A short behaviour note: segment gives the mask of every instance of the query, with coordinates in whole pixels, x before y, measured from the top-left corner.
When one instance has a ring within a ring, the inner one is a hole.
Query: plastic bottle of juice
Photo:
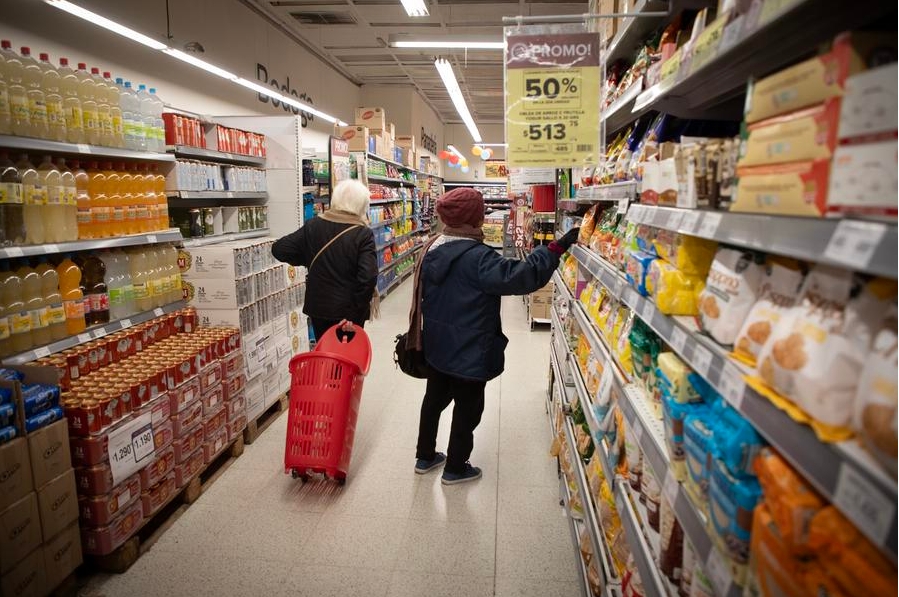
[[[62,96],[66,126],[67,141],[71,143],[84,143],[84,120],[79,92],[79,81],[75,71],[71,69],[67,58],[62,57],[59,62],[60,88]]]
[[[157,206],[157,219],[154,226],[154,230],[163,230],[169,228],[168,213],[168,201],[165,192],[165,176],[160,173],[156,164],[151,165],[150,175],[152,179],[152,183],[151,187],[153,196]]]
[[[100,143],[101,128],[95,95],[96,87],[95,82],[88,71],[85,63],[78,63],[78,69],[75,74],[78,80],[78,87],[79,97],[81,101],[85,142],[89,144],[96,145]]]
[[[15,165],[9,158],[7,152],[0,152],[0,225],[0,245],[7,246],[25,244],[26,234],[24,221],[23,190],[22,180]]]
[[[126,120],[126,128],[130,116],[132,144],[131,149],[146,151],[147,147],[146,140],[146,135],[140,110],[140,100],[132,86],[130,81],[125,81],[122,96],[122,107],[123,115]],[[126,139],[127,137],[127,127],[126,129]]]
[[[21,136],[31,136],[31,122],[27,91],[24,80],[24,66],[20,56],[13,51],[10,40],[1,40],[0,45],[0,51],[2,51],[5,63],[5,70],[7,77],[10,111],[10,126],[13,134]]]
[[[154,113],[155,104],[148,92],[145,84],[139,84],[136,94],[139,102],[139,106],[140,116],[144,133],[146,148],[149,151],[158,151],[159,149],[156,144],[155,121]]]
[[[143,247],[138,247],[130,252],[131,277],[134,291],[135,305],[136,312],[142,312],[147,311],[153,308],[153,300],[150,293],[150,279],[153,272],[149,265],[147,250]]]
[[[27,244],[45,244],[45,225],[42,215],[46,202],[46,189],[42,186],[38,172],[28,159],[27,154],[22,154],[16,166],[22,181],[23,197],[23,216],[25,227]]]
[[[136,150],[137,146],[136,133],[134,126],[134,116],[132,110],[131,99],[128,94],[131,89],[126,89],[124,81],[120,76],[114,80],[119,93],[120,109],[122,113],[122,117],[124,133],[124,139],[125,147],[129,149]]]
[[[39,65],[42,71],[42,86],[45,96],[49,138],[54,140],[63,142],[67,140],[67,135],[65,115],[63,100],[60,84],[61,78],[59,73],[49,60],[49,55],[41,52]]]
[[[56,166],[60,172],[60,178],[63,191],[63,203],[65,207],[65,240],[68,241],[78,240],[77,187],[74,172],[67,167],[65,159],[59,157],[56,162]]]
[[[113,146],[118,147],[125,147],[124,125],[120,103],[120,89],[112,79],[110,72],[104,72],[103,75],[107,90],[107,102],[109,105],[113,128]]]
[[[159,265],[159,257],[158,250],[156,246],[151,245],[146,248],[146,266],[148,274],[147,280],[148,288],[148,293],[150,300],[150,308],[160,306],[161,302],[161,296],[164,290],[161,285],[161,273]]]
[[[159,248],[160,260],[164,291],[162,303],[167,304],[173,302],[174,291],[176,286],[175,271],[176,267],[173,268],[171,264],[170,245],[161,245]]]
[[[108,203],[110,216],[108,231],[108,236],[117,236],[126,234],[125,229],[125,207],[123,203],[124,186],[124,182],[122,177],[123,173],[124,165],[118,164],[114,167],[111,162],[104,162],[103,167],[106,178],[106,195]]]
[[[147,217],[143,224],[143,231],[150,232],[158,230],[158,225],[160,217],[159,212],[159,207],[155,190],[155,176],[151,171],[149,167],[145,165],[141,167],[143,179],[142,189],[144,204],[146,208]]]
[[[156,93],[156,88],[150,88],[149,92],[152,102],[152,112],[154,120],[153,126],[157,149],[161,152],[165,151],[165,127],[162,115],[164,110],[164,103]]]
[[[89,192],[89,176],[85,170],[81,168],[80,160],[71,160],[70,164],[75,186],[75,195],[77,238],[84,239],[94,238],[94,231],[91,210],[91,200]]]
[[[177,248],[173,245],[168,245],[166,252],[166,261],[169,274],[171,278],[171,291],[167,303],[179,302],[182,298],[181,272],[178,264],[178,257],[179,253]]]
[[[8,76],[6,70],[6,62],[4,53],[0,50],[0,134],[12,134],[9,100],[9,85]]]
[[[106,193],[106,173],[100,169],[97,162],[92,162],[89,164],[88,177],[88,191],[90,198],[91,222],[92,238],[104,238],[110,236],[109,231],[111,216],[111,211]]]
[[[121,287],[124,297],[124,311],[126,315],[131,315],[137,312],[135,301],[135,292],[132,279],[131,268],[131,262],[128,253],[122,250],[119,250],[115,253],[120,264],[119,274],[121,281]]]
[[[117,320],[126,317],[123,285],[124,280],[122,276],[122,263],[116,251],[109,251],[104,253],[100,256],[106,267],[105,282],[108,290],[109,300],[109,316],[111,320]]]
[[[134,213],[133,228],[134,232],[145,232],[148,216],[149,216],[144,189],[145,180],[142,168],[137,164],[133,164],[131,171],[132,177],[131,204],[134,209]]]
[[[30,136],[47,139],[49,134],[46,101],[42,86],[43,72],[39,62],[31,56],[30,48],[26,46],[21,48],[21,58],[23,66],[23,81],[27,94],[31,127]]]
[[[11,333],[11,325],[12,315],[7,308],[6,286],[5,282],[10,273],[8,270],[9,266],[7,262],[0,270],[0,356],[6,357],[14,353],[12,344]]]
[[[52,341],[60,340],[68,335],[66,323],[66,315],[59,289],[59,277],[57,271],[45,259],[35,268],[41,279],[41,290],[47,314],[48,325]]]
[[[64,191],[61,182],[61,173],[53,163],[50,155],[45,155],[37,170],[41,186],[46,189],[46,202],[42,205],[41,214],[45,228],[45,242],[57,243],[65,241],[65,206],[62,202]]]
[[[44,298],[42,292],[40,274],[26,265],[22,265],[16,272],[22,281],[22,297],[24,305],[24,310],[28,312],[30,319],[32,342],[34,346],[44,346],[52,341]]]
[[[136,215],[137,217],[137,204],[134,195],[134,176],[130,166],[124,163],[120,163],[115,166],[119,173],[120,181],[119,201],[118,206],[114,206],[115,210],[115,217],[119,218],[119,209],[121,209],[122,217],[119,234],[133,234],[137,232]],[[115,222],[119,223],[118,218]]]
[[[108,91],[106,83],[97,67],[92,67],[90,70],[91,77],[94,81],[95,85],[94,97],[97,104],[98,120],[100,131],[100,144],[104,146],[114,146],[114,128],[109,100]]]
[[[2,285],[3,300],[10,326],[10,335],[11,353],[18,353],[29,349],[34,345],[31,332],[31,314],[26,310],[22,292],[22,279],[15,271],[6,271],[0,275],[0,281]]]
[[[83,261],[82,266],[83,276],[82,285],[90,302],[90,313],[85,315],[87,325],[104,324],[110,322],[110,300],[108,288],[105,280],[106,270],[106,265],[101,259],[94,255],[88,255]]]
[[[86,327],[84,308],[84,297],[81,288],[81,281],[82,273],[80,268],[67,256],[57,267],[57,271],[59,278],[59,288],[66,315],[66,326],[69,336],[83,332]]]

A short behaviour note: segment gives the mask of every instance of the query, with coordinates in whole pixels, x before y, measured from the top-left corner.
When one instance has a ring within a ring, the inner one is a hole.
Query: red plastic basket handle
[[[315,351],[323,351],[337,354],[356,364],[363,375],[367,375],[370,367],[372,352],[369,338],[362,328],[358,326],[352,326],[353,332],[352,336],[344,334],[342,340],[337,331],[342,328],[348,322],[344,321],[328,329],[316,343]]]

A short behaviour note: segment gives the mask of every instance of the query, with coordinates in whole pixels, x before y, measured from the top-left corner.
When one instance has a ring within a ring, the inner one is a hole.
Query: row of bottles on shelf
[[[172,245],[148,245],[126,250],[115,250],[58,257],[55,264],[44,257],[32,267],[25,259],[17,268],[6,261],[0,273],[0,356],[8,356],[80,333],[90,326],[103,324],[181,300],[181,276],[178,264],[178,250]]]
[[[165,192],[165,178],[154,165],[90,162],[86,171],[77,160],[54,159],[46,154],[36,168],[24,153],[15,164],[6,153],[0,151],[0,245],[44,244],[95,238],[103,238],[168,229],[169,224],[167,199]]]
[[[28,47],[22,47],[20,54],[15,52],[7,39],[0,42],[0,133],[39,138],[63,142],[119,147],[141,151],[165,151],[165,134],[162,114],[164,105],[154,89],[141,84],[135,89],[130,81],[125,81],[95,67],[88,71],[86,63],[78,63],[76,71],[71,68],[66,57],[60,58],[58,68],[51,63],[48,54],[42,52],[36,60]]]

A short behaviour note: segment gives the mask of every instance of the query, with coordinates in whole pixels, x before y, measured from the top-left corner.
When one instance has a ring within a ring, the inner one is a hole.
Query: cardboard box
[[[899,182],[897,182],[897,139],[892,139],[875,143],[844,145],[837,148],[832,162],[828,198],[828,211],[848,214],[897,216],[896,196],[899,191]]]
[[[744,134],[745,140],[742,146],[742,155],[739,161],[739,166],[750,166],[831,158],[837,144],[837,134],[840,120],[841,104],[840,98],[834,97],[816,106],[762,121],[748,126]]]
[[[79,528],[77,524],[72,524],[56,536],[45,542],[43,549],[43,557],[46,575],[46,588],[58,587],[83,561]]]
[[[141,495],[141,501],[144,517],[148,518],[154,515],[173,494],[176,488],[175,472],[171,471],[165,478],[155,485],[144,491]]]
[[[34,488],[39,489],[72,467],[72,462],[69,441],[67,421],[59,421],[27,435]]]
[[[840,34],[834,41],[832,49],[828,52],[800,63],[757,81],[751,85],[747,95],[745,119],[748,124],[820,103],[829,98],[843,95],[847,78],[866,69],[872,61],[883,55],[894,55],[896,50],[896,35],[853,32]]]
[[[369,129],[365,126],[335,126],[335,136],[339,137],[347,141],[348,145],[349,151],[354,152],[364,152],[369,150]]]
[[[28,443],[26,438],[18,438],[0,446],[0,510],[4,509],[18,501],[33,489],[33,478],[30,461]]]
[[[378,129],[382,130],[387,128],[386,114],[384,109],[380,107],[357,107],[355,110],[355,124],[364,126],[370,129]]]
[[[416,137],[413,135],[399,135],[401,136],[394,136],[395,144],[400,147],[412,151],[413,159],[414,161],[414,155],[416,151]]]
[[[252,382],[252,387],[248,385],[245,395],[246,397],[246,412],[248,421],[256,420],[266,409],[265,396],[261,378]]]
[[[897,105],[896,82],[899,77],[899,66],[896,62],[851,76],[846,80],[845,91],[841,107],[839,133],[839,139],[865,137],[887,133],[894,133],[897,129]]]
[[[94,529],[81,529],[84,552],[93,555],[104,555],[112,552],[128,539],[138,527],[143,519],[142,504],[138,501],[127,508],[109,525]]]
[[[0,573],[5,573],[9,571],[28,554],[42,543],[41,523],[37,495],[30,491],[27,495],[0,513]]]
[[[614,38],[618,30],[619,19],[615,18],[605,18],[599,20],[600,40],[607,44]],[[600,0],[599,5],[599,14],[612,14],[618,12],[618,0]]]
[[[198,309],[237,309],[246,306],[255,301],[255,294],[252,289],[254,285],[246,282],[247,278],[239,279],[218,279],[182,278],[182,297]]]
[[[140,478],[139,474],[135,473],[116,487],[113,491],[108,494],[91,497],[83,497],[79,498],[80,521],[83,526],[93,528],[106,526],[112,522],[118,514],[139,499],[141,491]]]
[[[784,215],[813,216],[823,216],[826,212],[828,181],[831,168],[830,160],[820,160],[813,162],[803,162],[770,166],[747,167],[738,169],[738,183],[730,210],[736,212],[745,212]]]
[[[72,522],[77,520],[79,516],[79,507],[75,481],[74,470],[70,469],[48,483],[37,492],[42,533],[44,540],[51,538],[59,533]]]
[[[46,581],[48,580],[45,569],[44,549],[37,549],[25,557],[17,566],[1,577],[0,582],[0,593],[6,597],[44,597],[50,587]]]

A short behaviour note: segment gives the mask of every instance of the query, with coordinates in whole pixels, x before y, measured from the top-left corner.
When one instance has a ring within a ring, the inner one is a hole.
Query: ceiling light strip
[[[171,48],[149,37],[98,14],[71,3],[66,0],[44,0],[48,4],[125,37],[212,74],[230,81],[305,112],[319,117],[328,122],[344,126],[346,123],[309,105],[284,95],[273,89],[242,78],[228,71],[185,52]]]
[[[460,158],[465,158],[465,157],[454,145],[450,144],[446,146],[448,150],[456,155]]]
[[[473,139],[476,143],[480,143],[482,139],[479,131],[468,108],[450,63],[444,59],[439,58],[435,61],[435,65],[459,115],[462,119],[469,131]]]
[[[435,40],[398,40],[390,42],[389,46],[397,48],[440,49],[490,49],[501,50],[505,48],[505,42],[471,41]]]
[[[429,16],[429,12],[423,0],[400,0],[409,17],[422,17]]]

